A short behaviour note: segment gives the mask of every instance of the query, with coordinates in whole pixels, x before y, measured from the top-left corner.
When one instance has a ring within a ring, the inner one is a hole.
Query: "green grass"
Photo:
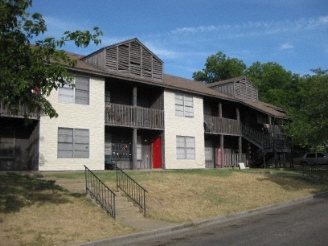
[[[156,219],[179,223],[205,219],[229,214],[315,194],[327,190],[328,186],[323,182],[302,175],[302,171],[297,169],[284,170],[280,169],[203,169],[201,170],[184,170],[126,171],[126,173],[147,189],[147,216]],[[84,172],[34,172],[22,174],[15,172],[0,172],[0,241],[2,245],[55,245],[70,244],[130,233],[134,230],[118,223],[101,210],[98,206],[86,198],[84,194],[71,193],[56,184],[56,180],[69,184],[83,183],[85,178]],[[115,187],[116,175],[115,171],[94,171],[96,175],[111,188]]]

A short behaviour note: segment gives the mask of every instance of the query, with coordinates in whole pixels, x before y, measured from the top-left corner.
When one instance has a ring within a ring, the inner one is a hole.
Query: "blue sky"
[[[328,69],[328,0],[323,0],[96,0],[33,0],[33,7],[28,11],[41,13],[46,21],[48,30],[47,35],[59,38],[65,30],[90,30],[97,25],[104,33],[101,45],[91,45],[87,48],[77,48],[72,45],[65,45],[64,50],[85,55],[106,46],[133,38],[137,38],[163,61],[165,73],[182,77],[192,79],[192,73],[203,69],[207,57],[222,50],[228,57],[242,59],[248,67],[254,62],[277,62],[287,70],[302,75],[310,73],[310,69],[317,68]]]

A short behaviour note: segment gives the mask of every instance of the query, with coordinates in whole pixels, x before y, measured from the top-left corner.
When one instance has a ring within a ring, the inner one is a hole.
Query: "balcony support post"
[[[218,115],[221,119],[222,117],[222,104],[223,103],[219,102],[218,109]]]
[[[224,167],[225,163],[224,162],[225,158],[224,153],[224,136],[222,133],[220,136],[220,151],[221,153],[220,158],[219,162],[220,160],[220,167]]]
[[[241,162],[242,154],[242,137],[241,134],[238,138],[238,158],[239,162]],[[236,113],[238,125],[238,128],[241,129],[241,125],[240,112],[238,106],[236,109]]]
[[[137,165],[137,129],[135,128],[133,128],[133,133],[132,150],[132,169],[136,169]]]

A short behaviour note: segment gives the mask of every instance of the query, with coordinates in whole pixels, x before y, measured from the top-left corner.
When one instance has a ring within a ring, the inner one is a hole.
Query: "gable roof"
[[[82,58],[82,60],[88,63],[96,66],[106,71],[112,71],[121,73],[125,73],[149,79],[162,80],[163,76],[163,61],[160,59],[145,46],[136,38],[105,47],[89,55]]]
[[[196,94],[225,100],[240,103],[244,105],[252,108],[256,110],[277,118],[286,118],[286,114],[284,110],[280,108],[275,106],[258,100],[256,101],[252,101],[245,99],[236,98],[225,94],[213,89],[208,86],[210,84],[205,84],[201,82],[186,79],[166,74],[164,77],[164,84],[169,86],[174,89],[187,92]],[[245,78],[245,76],[232,79],[223,82],[222,84],[229,83],[240,80]],[[218,82],[213,84],[218,84]]]
[[[217,82],[208,84],[207,83],[208,87],[219,91],[230,96],[243,100],[258,101],[258,90],[256,86],[245,76],[241,76],[239,77],[230,79]]]
[[[67,53],[70,58],[77,60],[77,63],[75,67],[66,67],[71,70],[95,75],[103,77],[112,77],[131,81],[160,87],[172,90],[190,93],[197,95],[215,98],[229,101],[239,103],[274,117],[279,118],[287,118],[284,110],[278,107],[259,101],[256,102],[233,97],[211,88],[216,85],[223,85],[238,81],[248,77],[243,76],[213,83],[211,84],[205,84],[201,82],[183,78],[163,73],[163,79],[159,80],[151,78],[145,78],[129,73],[122,73],[118,71],[110,70],[104,70],[86,62],[84,56],[72,53]],[[138,39],[131,39],[130,41],[140,42]],[[106,47],[100,50],[106,49]],[[121,43],[126,43],[127,41]]]

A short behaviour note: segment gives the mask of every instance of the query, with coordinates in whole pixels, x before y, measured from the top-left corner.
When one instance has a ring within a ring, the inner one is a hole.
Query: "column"
[[[238,158],[239,162],[241,162],[242,156],[242,137],[240,133],[238,140]],[[240,112],[238,107],[236,107],[236,114],[239,128],[241,134],[241,126],[242,127],[241,125]]]
[[[132,169],[135,169],[137,165],[137,128],[133,128],[132,145]],[[133,96],[132,100],[133,102],[133,106],[136,107],[137,105],[137,86],[134,86],[133,89]]]

